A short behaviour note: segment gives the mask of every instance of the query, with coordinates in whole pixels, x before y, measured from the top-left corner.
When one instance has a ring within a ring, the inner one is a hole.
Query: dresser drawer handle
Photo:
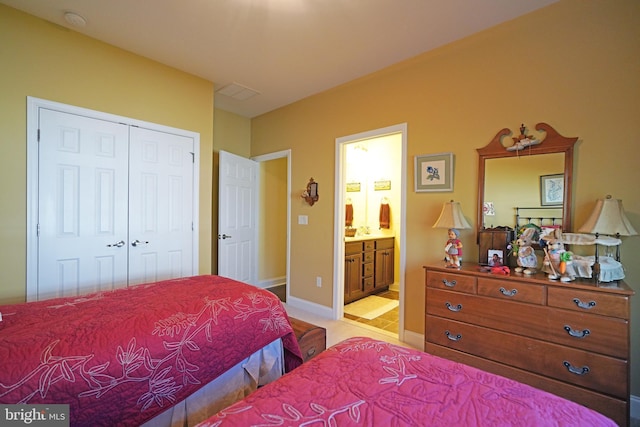
[[[453,312],[458,312],[462,310],[462,305],[460,304],[455,305],[455,306],[448,302],[445,303],[445,304],[448,309]]]
[[[584,338],[590,334],[590,330],[589,329],[585,329],[582,331],[575,330],[570,327],[570,326],[566,325],[565,324],[564,329],[570,336],[578,338]]]
[[[456,280],[449,281],[446,279],[442,279],[443,284],[448,287],[453,288],[457,284]]]
[[[311,357],[312,356],[316,353],[316,351],[315,347],[312,347],[307,350],[307,356]]]
[[[584,309],[588,310],[596,306],[596,302],[595,301],[591,301],[587,303],[585,302],[580,301],[578,298],[574,298],[573,301],[578,307]]]
[[[448,301],[444,303],[450,311],[453,311],[454,313],[459,311],[462,310],[462,304],[454,305]]]
[[[457,341],[461,340],[462,336],[461,334],[454,335],[450,333],[451,332],[447,330],[446,329],[445,334],[449,340],[454,341],[454,342]]]
[[[506,290],[504,287],[500,287],[499,290],[504,296],[512,297],[516,295],[517,293],[517,289],[514,289],[510,291]]]
[[[566,367],[569,372],[578,375],[583,375],[587,374],[590,370],[591,369],[587,366],[583,366],[582,368],[578,368],[571,365],[568,361],[564,361],[563,364]]]

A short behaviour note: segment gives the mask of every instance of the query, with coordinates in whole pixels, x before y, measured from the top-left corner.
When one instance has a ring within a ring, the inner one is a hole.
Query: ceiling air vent
[[[234,82],[222,87],[214,92],[218,94],[227,96],[237,100],[243,101],[248,99],[254,96],[259,94],[259,92]]]

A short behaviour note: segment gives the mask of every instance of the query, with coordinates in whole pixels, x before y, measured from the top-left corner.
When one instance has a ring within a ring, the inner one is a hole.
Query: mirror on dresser
[[[533,132],[521,126],[519,135],[506,128],[499,131],[493,139],[484,147],[477,149],[479,156],[477,218],[479,253],[479,261],[483,264],[488,262],[488,249],[499,249],[507,256],[507,243],[515,237],[513,230],[525,223],[533,223],[537,225],[551,227],[561,227],[564,232],[571,232],[573,160],[573,150],[577,137],[565,138],[547,123],[538,123]],[[560,184],[562,187],[555,200],[543,197],[540,186],[547,183]]]

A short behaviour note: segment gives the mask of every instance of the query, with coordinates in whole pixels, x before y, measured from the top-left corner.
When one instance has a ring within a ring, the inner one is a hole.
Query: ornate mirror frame
[[[518,150],[505,146],[501,143],[502,138],[512,134],[511,130],[505,128],[498,132],[491,142],[484,147],[477,149],[479,157],[478,180],[477,227],[477,231],[483,230],[483,207],[485,192],[485,164],[487,159],[504,158],[554,153],[564,153],[564,188],[562,222],[562,229],[566,232],[571,232],[572,200],[573,157],[573,150],[578,137],[567,138],[559,134],[556,130],[546,123],[538,123],[534,129],[547,133],[545,139],[535,145],[530,145]]]

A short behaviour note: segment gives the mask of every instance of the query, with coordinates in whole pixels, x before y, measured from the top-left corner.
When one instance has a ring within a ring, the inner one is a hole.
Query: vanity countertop
[[[392,238],[396,236],[392,233],[390,234],[386,234],[376,233],[375,234],[371,234],[357,235],[353,237],[344,237],[344,241],[347,242],[353,242],[358,241],[371,240],[387,238]]]

